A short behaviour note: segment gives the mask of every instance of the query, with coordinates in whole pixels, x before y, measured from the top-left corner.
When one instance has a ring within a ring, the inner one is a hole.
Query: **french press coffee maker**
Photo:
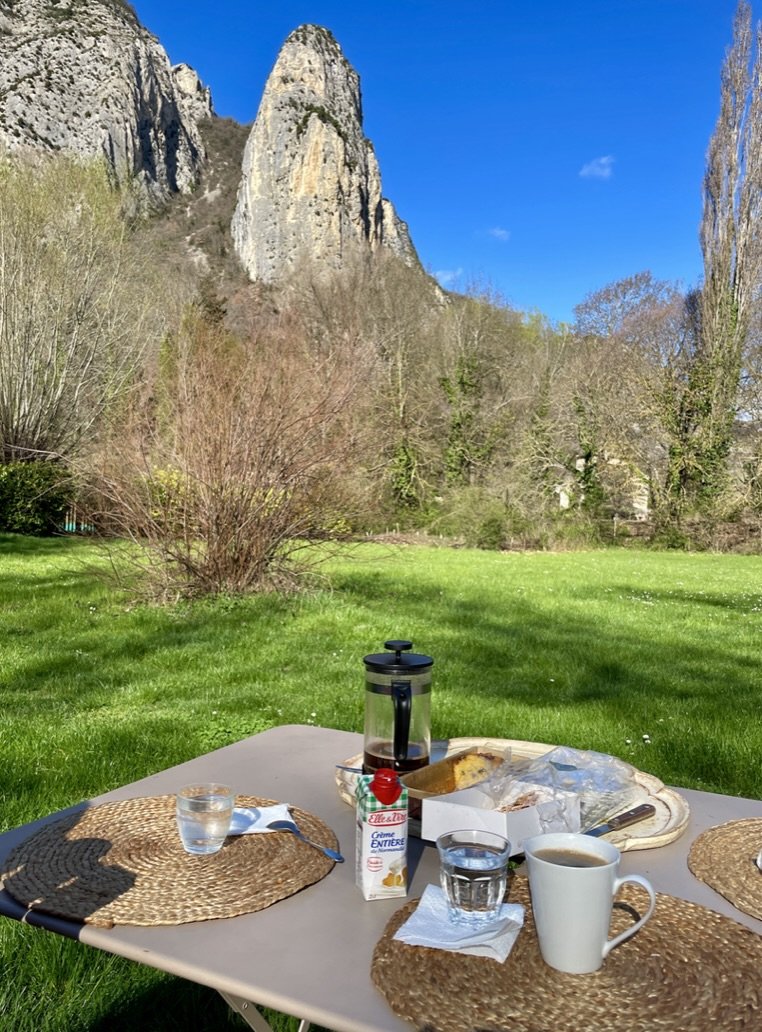
[[[411,653],[412,643],[408,641],[391,640],[384,643],[389,652],[365,656],[366,678],[363,772],[369,775],[382,767],[408,773],[429,764],[431,734],[430,713],[432,657]]]

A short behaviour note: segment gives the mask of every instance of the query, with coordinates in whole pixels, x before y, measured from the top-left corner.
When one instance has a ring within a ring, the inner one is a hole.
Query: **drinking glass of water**
[[[450,920],[455,923],[478,927],[494,921],[499,915],[507,884],[507,871],[511,848],[510,842],[498,834],[480,830],[462,830],[441,835],[437,840],[440,862],[440,881],[447,900]]]
[[[235,800],[235,795],[232,789],[221,784],[208,783],[185,786],[176,795],[176,815],[178,830],[184,849],[190,854],[213,854],[221,848],[230,828]]]

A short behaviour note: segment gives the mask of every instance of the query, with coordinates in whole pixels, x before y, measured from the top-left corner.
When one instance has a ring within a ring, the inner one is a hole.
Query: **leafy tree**
[[[389,467],[389,478],[392,495],[396,504],[404,509],[414,509],[419,507],[421,503],[421,492],[419,488],[421,480],[418,469],[419,461],[418,455],[410,441],[403,436],[398,442],[394,450]]]
[[[526,403],[526,336],[520,315],[493,294],[483,289],[474,289],[469,295],[454,297],[437,322],[435,336],[437,350],[433,368],[441,393],[432,409],[430,433],[440,452],[444,486],[449,488],[485,484],[496,468],[510,461],[510,441],[519,412]]]
[[[490,452],[490,443],[484,439],[479,427],[479,409],[482,391],[477,360],[462,356],[457,360],[454,373],[451,377],[443,376],[439,381],[450,409],[450,420],[445,457],[446,482],[450,485],[464,485],[472,482],[475,474]]]
[[[31,535],[41,535],[59,533],[64,523],[66,513],[72,502],[72,485],[66,471],[53,462],[17,463],[0,464],[0,531]]]

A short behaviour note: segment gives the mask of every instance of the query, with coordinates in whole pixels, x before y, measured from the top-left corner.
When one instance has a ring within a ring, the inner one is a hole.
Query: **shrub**
[[[142,401],[126,412],[83,471],[94,521],[113,536],[130,540],[137,546],[128,553],[145,577],[144,586],[154,597],[169,598],[242,593],[269,588],[293,588],[325,549],[307,549],[307,544],[346,536],[352,524],[352,500],[345,491],[345,470],[352,469],[356,435],[351,432],[351,407],[364,371],[360,354],[316,356],[286,318],[280,328],[243,342],[192,311],[163,356],[158,379]]]
[[[50,462],[39,462],[23,463],[18,462],[0,465],[0,531],[41,536],[55,533],[62,528],[67,510],[72,503],[73,497],[71,482],[67,473],[61,466]]]
[[[504,503],[481,487],[467,487],[450,491],[442,500],[442,512],[431,524],[430,529],[435,532],[462,539],[467,546],[491,550],[498,550],[505,546],[508,533],[508,512]]]

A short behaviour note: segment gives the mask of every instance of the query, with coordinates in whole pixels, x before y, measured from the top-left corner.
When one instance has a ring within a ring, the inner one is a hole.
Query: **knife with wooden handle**
[[[654,805],[645,803],[635,807],[618,815],[611,817],[608,821],[588,830],[583,834],[598,837],[631,825],[654,815],[656,811]]]

